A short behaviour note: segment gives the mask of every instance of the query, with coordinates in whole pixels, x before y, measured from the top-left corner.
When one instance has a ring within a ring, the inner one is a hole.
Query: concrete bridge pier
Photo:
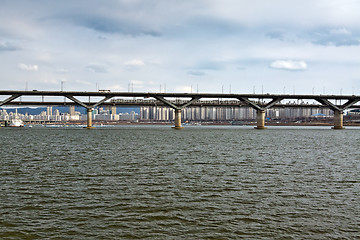
[[[87,127],[85,128],[90,129],[96,128],[92,126],[92,114],[93,108],[87,108]]]
[[[257,118],[256,116],[257,122],[257,127],[256,125],[255,129],[266,129],[265,124],[265,110],[257,110]]]
[[[181,113],[182,109],[175,109],[175,126],[171,128],[176,129],[183,129],[183,127],[181,125]]]
[[[344,129],[343,124],[343,111],[335,110],[334,111],[334,125],[333,129]]]

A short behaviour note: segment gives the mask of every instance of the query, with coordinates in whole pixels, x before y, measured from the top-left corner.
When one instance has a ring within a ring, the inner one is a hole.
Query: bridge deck
[[[0,106],[5,105],[64,105],[79,105],[87,109],[87,125],[90,130],[92,127],[92,112],[94,108],[103,105],[119,105],[128,106],[132,105],[145,106],[168,106],[175,110],[175,129],[181,129],[181,110],[190,106],[210,106],[233,107],[243,107],[247,106],[256,110],[257,118],[257,129],[264,129],[266,109],[277,107],[289,108],[287,107],[300,107],[304,108],[319,107],[327,107],[334,111],[334,129],[343,129],[343,114],[346,109],[353,108],[360,108],[356,103],[360,101],[360,96],[352,95],[297,95],[275,94],[228,94],[206,93],[154,93],[146,92],[121,92],[101,91],[97,92],[71,91],[10,91],[2,90],[0,95],[9,97],[0,102]],[[15,102],[14,100],[22,96],[42,96],[42,101],[30,101],[26,102],[21,101]],[[60,96],[64,97],[64,102],[44,102],[44,96]],[[298,103],[284,104],[280,103],[285,99],[290,100],[298,100]],[[304,100],[310,99],[314,100],[320,104],[304,104]],[[90,102],[91,97],[103,97],[100,101],[94,102]],[[133,100],[119,99],[113,99],[116,97],[121,97],[126,98],[133,97]],[[77,97],[89,97],[88,101],[81,100]],[[66,98],[70,100],[70,104],[65,101]]]
[[[213,99],[220,98],[238,99],[239,98],[274,99],[272,98],[293,99],[356,99],[360,99],[360,96],[354,95],[304,95],[276,94],[231,94],[209,93],[170,93],[136,92],[96,92],[74,91],[39,91],[35,90],[31,91],[4,90],[3,90],[0,90],[0,95],[5,96],[13,95],[32,96],[64,96],[68,95],[75,96],[93,96],[104,97],[108,96],[119,97],[134,97],[153,98],[157,96],[168,98],[194,98],[196,97]]]

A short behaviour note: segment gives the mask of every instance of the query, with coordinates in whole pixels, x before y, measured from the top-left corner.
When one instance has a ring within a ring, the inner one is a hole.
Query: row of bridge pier
[[[174,129],[182,129],[181,118],[182,109],[191,106],[204,106],[243,107],[251,107],[256,110],[256,129],[266,129],[265,124],[265,120],[266,110],[272,107],[309,107],[309,104],[292,104],[294,105],[280,104],[284,100],[316,100],[319,104],[314,107],[324,107],[329,108],[334,111],[334,124],[333,129],[343,129],[343,119],[344,111],[350,108],[360,108],[360,105],[356,105],[360,100],[360,96],[352,95],[289,95],[267,94],[222,94],[198,93],[194,94],[184,93],[145,93],[123,92],[112,92],[108,91],[94,92],[62,91],[0,91],[0,96],[9,96],[0,102],[0,106],[7,105],[20,105],[25,106],[40,105],[45,106],[58,105],[78,105],[87,109],[87,128],[92,130],[92,112],[94,108],[102,105],[121,106],[140,106],[144,105],[149,106],[167,106],[175,110]],[[44,101],[44,96],[59,97],[64,97],[72,101],[70,102],[54,102]],[[41,96],[43,101],[14,101],[21,96]],[[201,99],[236,99],[229,101],[204,101]],[[125,101],[113,98],[118,97],[126,98],[133,97],[134,101]],[[96,98],[103,97],[100,101],[93,102],[89,101],[91,97]],[[89,97],[88,102],[82,100],[78,97]],[[139,100],[134,98],[141,98],[145,100]],[[336,104],[339,99],[341,104]],[[346,101],[342,105],[341,101]]]
[[[260,129],[258,130],[266,129],[265,122],[265,115],[266,111],[264,110],[257,110],[256,115],[256,121],[257,123],[255,129]],[[333,129],[344,129],[343,122],[343,112],[338,111],[334,111],[334,124]],[[181,124],[181,110],[175,110],[175,121],[174,119],[175,126],[172,128],[177,129],[181,129],[183,128]]]

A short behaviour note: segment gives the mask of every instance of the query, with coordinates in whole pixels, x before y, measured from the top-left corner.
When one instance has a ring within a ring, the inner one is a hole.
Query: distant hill
[[[29,107],[18,107],[20,108],[17,108],[19,114],[25,114],[27,113],[31,115],[37,115],[44,111],[48,110],[47,109],[46,107],[35,107],[37,108]],[[129,113],[133,111],[139,114],[140,112],[140,107],[117,107],[117,114],[122,113]],[[57,106],[52,108],[54,112],[57,108],[58,109],[60,113],[68,113],[69,111],[69,107],[67,106]],[[81,114],[85,114],[86,112],[85,108],[79,106],[75,106],[75,111],[77,111],[81,113]],[[4,109],[8,112],[16,112],[16,108],[0,108],[0,111]]]
[[[26,114],[27,113],[31,115],[37,115],[41,113],[42,111],[46,111],[46,107],[45,109],[44,107],[38,108],[22,107],[21,108],[17,108],[18,112],[18,113],[22,114]],[[0,110],[6,110],[9,114],[10,112],[14,112],[16,111],[15,108],[0,108]]]

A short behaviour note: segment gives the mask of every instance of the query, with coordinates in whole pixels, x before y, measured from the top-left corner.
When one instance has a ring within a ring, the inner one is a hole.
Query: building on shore
[[[117,113],[115,105],[108,107],[100,107],[93,110],[92,115],[94,121],[136,121],[151,122],[155,121],[170,122],[174,121],[175,117],[174,109],[164,106],[141,106],[139,114],[133,111],[122,113]],[[182,121],[210,121],[254,121],[256,118],[256,110],[249,107],[215,107],[211,106],[195,107],[189,107],[182,109]],[[0,110],[0,121],[9,121],[17,118],[27,122],[36,121],[53,122],[76,121],[87,121],[87,115],[76,111],[74,106],[69,106],[69,112],[61,112],[57,109],[53,110],[53,107],[49,106],[39,114],[33,115],[27,113],[23,114],[15,112],[11,112],[6,109]],[[314,119],[319,120],[326,120],[333,117],[333,111],[327,108],[314,107],[304,108],[298,108],[294,107],[288,108],[278,108],[274,107],[266,110],[266,116],[267,120],[284,121],[310,120]],[[350,110],[345,112],[345,115],[352,119],[360,118],[360,110]]]
[[[253,108],[247,107],[207,107],[188,107],[182,110],[182,121],[225,121],[248,120],[255,120],[256,116],[256,112]],[[333,117],[333,111],[326,108],[312,108],[271,108],[266,111],[266,115],[268,119],[291,120],[295,120],[301,118],[309,118],[322,114],[320,116]],[[174,110],[171,108],[163,106],[142,106],[140,109],[140,121],[173,121],[175,117]]]

